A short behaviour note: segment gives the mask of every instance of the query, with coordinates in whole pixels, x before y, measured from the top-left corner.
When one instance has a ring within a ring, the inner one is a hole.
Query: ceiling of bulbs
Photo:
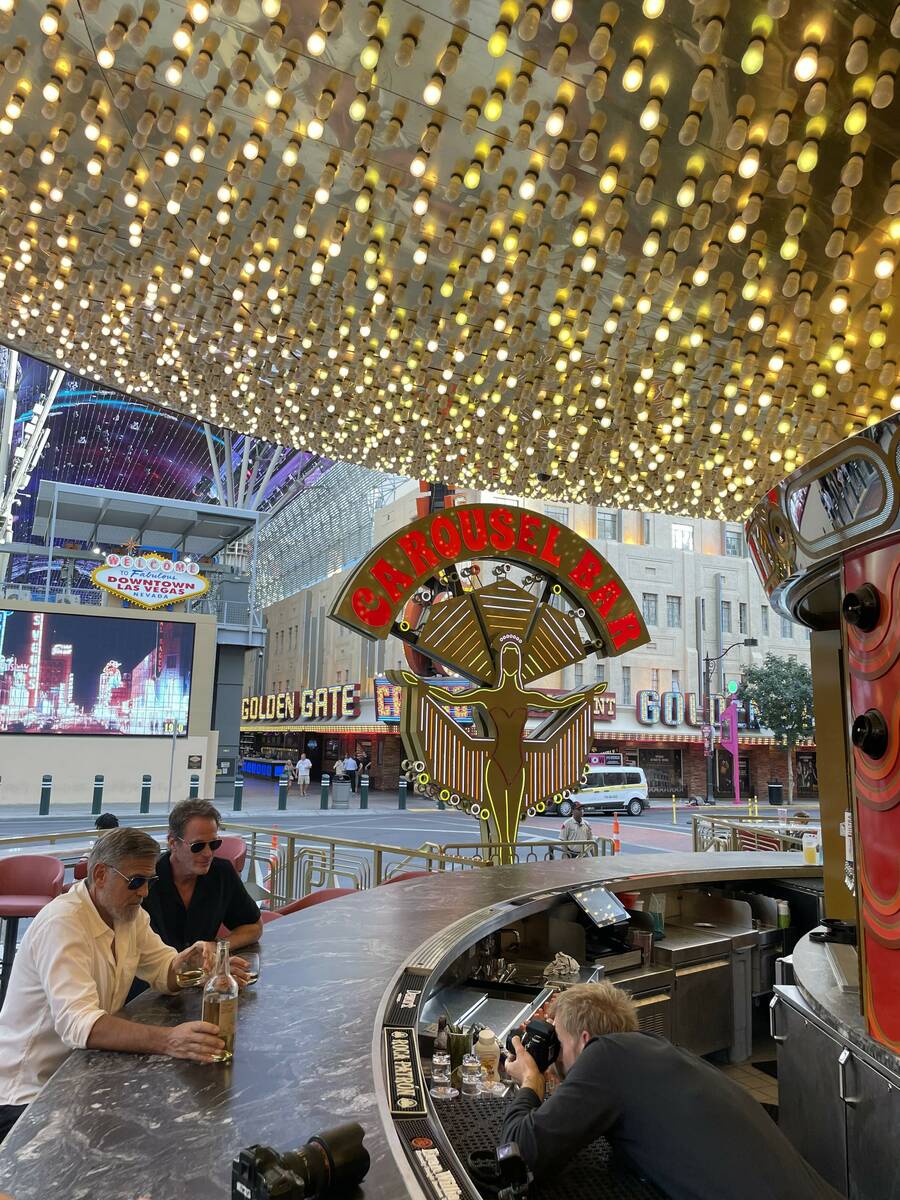
[[[372,0],[136,0],[134,7],[101,0],[0,0],[0,338],[133,394],[263,437],[404,474],[501,490],[694,513],[741,516],[763,490],[815,451],[900,406],[894,267],[900,232],[900,110],[894,92],[900,61],[900,7],[833,0],[503,0]]]

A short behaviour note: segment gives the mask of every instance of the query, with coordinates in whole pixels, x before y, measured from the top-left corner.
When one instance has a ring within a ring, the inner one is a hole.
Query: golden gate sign
[[[330,617],[373,640],[393,635],[472,682],[472,689],[452,691],[407,671],[387,673],[402,689],[401,730],[418,789],[435,798],[463,808],[481,821],[482,840],[493,845],[514,843],[520,818],[541,811],[580,785],[591,746],[594,702],[607,684],[555,696],[525,686],[590,655],[617,656],[650,640],[642,618],[623,580],[589,542],[545,515],[502,504],[463,506],[424,516],[384,540],[354,571],[335,600]],[[463,730],[449,715],[448,705],[471,704],[480,732]],[[547,712],[547,722],[530,737],[524,736],[529,709]],[[493,559],[493,582],[486,582],[480,564]],[[521,579],[510,578],[513,565],[524,573]]]

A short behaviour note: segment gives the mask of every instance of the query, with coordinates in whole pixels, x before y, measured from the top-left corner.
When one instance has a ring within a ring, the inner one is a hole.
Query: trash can
[[[346,778],[336,778],[332,780],[331,793],[331,806],[333,809],[342,808],[349,808],[351,791],[350,786],[350,780]]]
[[[783,803],[783,796],[784,788],[782,783],[775,781],[768,782],[768,801],[771,806],[781,806]]]

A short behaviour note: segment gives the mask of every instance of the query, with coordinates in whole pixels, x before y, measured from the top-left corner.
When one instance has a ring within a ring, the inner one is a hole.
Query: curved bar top
[[[285,1151],[344,1121],[360,1121],[373,1164],[362,1188],[366,1200],[394,1200],[425,1195],[407,1162],[390,1117],[381,1064],[382,1020],[407,965],[438,967],[450,955],[516,918],[517,906],[588,884],[643,888],[818,874],[819,869],[804,867],[799,854],[706,854],[626,855],[432,875],[330,901],[266,926],[260,984],[242,995],[233,1064],[209,1067],[165,1058],[92,1051],[74,1051],[15,1126],[0,1151],[0,1187],[19,1200],[44,1200],[51,1195],[73,1200],[206,1200],[230,1196],[231,1161],[240,1149],[259,1141]],[[146,992],[128,1008],[134,1020],[170,1024],[199,1017],[200,993],[192,991],[169,998]]]

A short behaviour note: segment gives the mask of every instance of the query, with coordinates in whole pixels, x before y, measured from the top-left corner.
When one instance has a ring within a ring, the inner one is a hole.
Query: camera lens
[[[310,1139],[306,1148],[318,1150],[325,1158],[327,1165],[326,1187],[334,1191],[349,1190],[359,1184],[369,1170],[370,1157],[363,1144],[364,1131],[358,1123],[353,1122],[339,1126]],[[314,1195],[323,1194],[325,1189],[321,1187]]]

